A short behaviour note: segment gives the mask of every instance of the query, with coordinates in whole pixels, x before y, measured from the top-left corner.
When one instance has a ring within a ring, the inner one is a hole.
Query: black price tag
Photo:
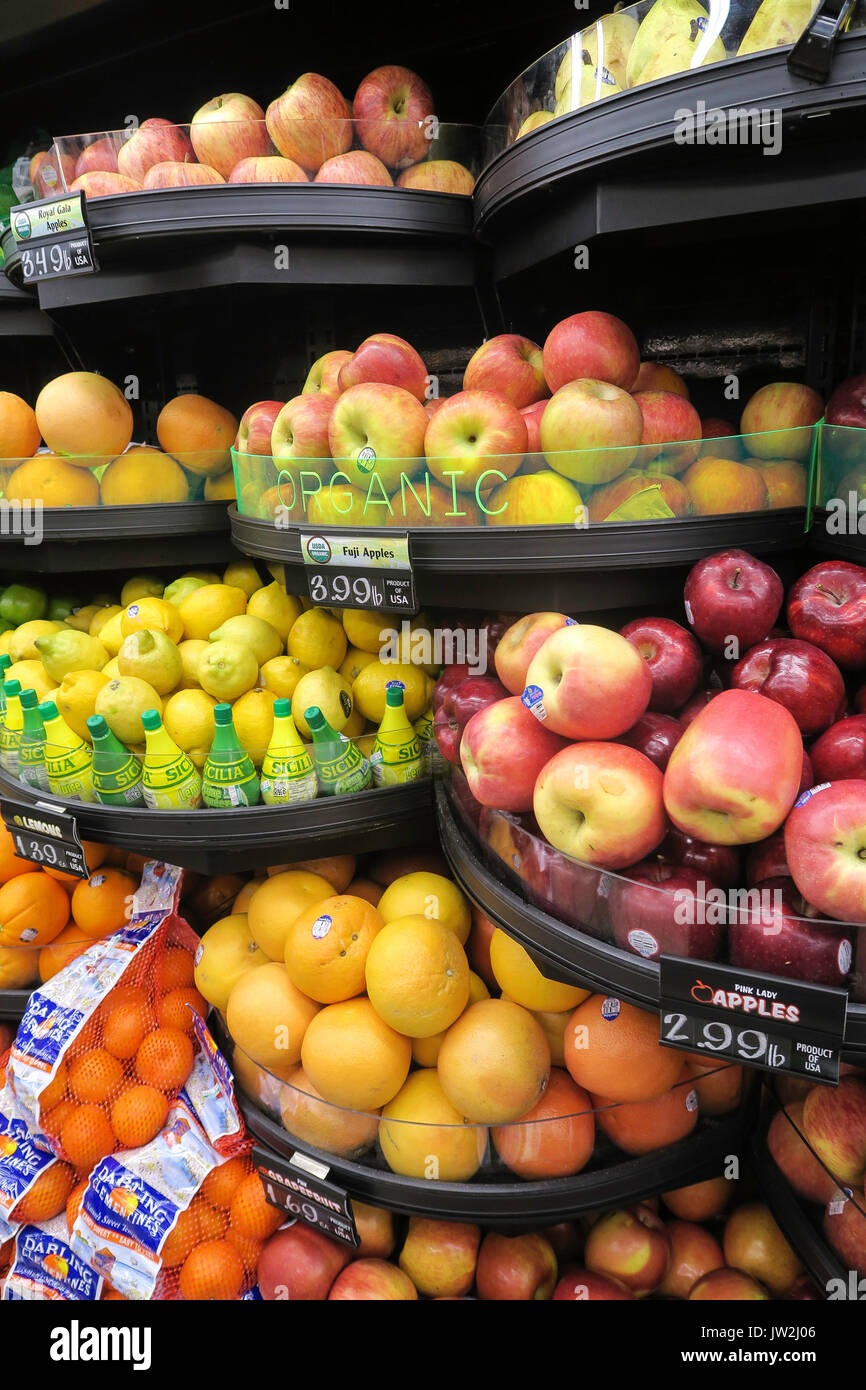
[[[355,1249],[361,1247],[348,1194],[328,1179],[330,1167],[297,1150],[288,1161],[264,1148],[253,1146],[253,1158],[269,1202],[327,1235]]]
[[[10,213],[10,225],[20,254],[24,284],[60,277],[98,271],[87,216],[84,194],[77,192],[14,207]]]
[[[845,991],[742,970],[736,967],[662,955],[660,962],[660,1041],[667,1046],[779,1072],[836,1084],[839,1078],[840,1053],[845,1033],[848,997]]]
[[[300,534],[303,560],[310,598],[317,605],[412,613],[418,611],[407,533],[365,531],[356,533],[339,531],[326,533],[301,529]]]
[[[15,801],[4,797],[0,806],[3,822],[13,838],[16,856],[46,867],[54,868],[81,878],[88,878],[90,874],[74,815],[65,808],[49,802],[38,801],[33,804]]]

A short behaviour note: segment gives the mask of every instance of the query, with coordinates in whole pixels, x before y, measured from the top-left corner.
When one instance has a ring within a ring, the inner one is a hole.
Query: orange
[[[683,1139],[695,1128],[699,1117],[699,1103],[696,1091],[688,1082],[688,1072],[684,1066],[680,1083],[658,1097],[648,1101],[625,1103],[612,1103],[608,1097],[593,1095],[592,1099],[597,1111],[597,1121],[600,1129],[624,1152],[636,1156],[650,1153]]]
[[[16,947],[0,947],[0,989],[14,989],[25,988],[34,983],[38,977],[39,952]]]
[[[541,1027],[550,1046],[552,1065],[558,1067],[565,1067],[564,1042],[565,1030],[571,1017],[572,1009],[561,1012],[551,1012],[534,1010],[531,1011]],[[504,1000],[512,997],[504,990],[501,995]]]
[[[405,1081],[411,1062],[411,1041],[387,1025],[377,1013],[368,999],[362,997],[330,1005],[318,1012],[308,1025],[301,1049],[301,1061],[307,1077],[322,1097],[332,1104],[367,1112],[380,1108],[395,1096]]]
[[[77,1184],[70,1193],[66,1203],[66,1220],[68,1233],[71,1235],[73,1227],[82,1208],[83,1202],[88,1186],[88,1180],[84,1179]]]
[[[6,483],[5,495],[8,500],[24,501],[30,499],[39,501],[46,507],[64,507],[97,506],[99,502],[99,483],[87,467],[79,467],[53,454],[42,454],[20,463]]]
[[[0,458],[6,460],[25,459],[34,455],[40,443],[41,437],[35,413],[29,404],[20,397],[11,392],[3,391],[0,394]]]
[[[280,1227],[285,1219],[284,1211],[268,1203],[259,1175],[254,1172],[245,1177],[236,1189],[229,1208],[229,1225],[243,1235],[256,1240],[265,1240]]]
[[[721,1214],[728,1203],[734,1189],[734,1184],[723,1175],[685,1186],[662,1194],[662,1201],[675,1216],[684,1221],[703,1222]]]
[[[363,878],[355,878],[349,883],[347,891],[353,896],[363,898],[373,906],[377,906],[384,891],[382,887],[371,879]]]
[[[252,1274],[257,1268],[259,1259],[264,1246],[264,1242],[250,1238],[239,1231],[229,1226],[225,1234],[225,1238],[234,1248],[240,1257],[246,1271]]]
[[[195,1213],[188,1207],[180,1212],[162,1247],[160,1254],[163,1266],[167,1268],[173,1268],[184,1263],[197,1242],[199,1229]]]
[[[572,1009],[589,997],[589,990],[555,981],[544,975],[524,947],[497,927],[490,942],[490,960],[494,976],[500,988],[511,1000],[533,1012],[561,1013]]]
[[[570,1176],[582,1170],[592,1155],[595,1142],[595,1124],[592,1101],[585,1091],[574,1083],[564,1070],[552,1069],[546,1090],[535,1106],[518,1122],[492,1129],[491,1138],[501,1159],[512,1171],[527,1180],[553,1179]]]
[[[131,986],[116,986],[101,1007],[100,1012],[103,1016],[102,1031],[102,1045],[112,1055],[123,1060],[131,1059],[137,1052],[146,1035],[156,1027],[156,1021],[144,990]]]
[[[231,989],[226,1007],[226,1020],[229,1034],[242,1052],[252,1061],[272,1071],[284,1070],[299,1062],[304,1035],[320,1007],[295,987],[290,979],[284,965],[270,962],[255,967],[239,977]]]
[[[84,1023],[70,1045],[66,1058],[68,1064],[75,1058],[96,1048],[100,1045],[100,1015],[98,1010],[88,1021]]]
[[[78,1169],[90,1169],[98,1160],[114,1151],[116,1144],[115,1136],[105,1112],[96,1105],[83,1104],[70,1111],[63,1120],[60,1135],[62,1148],[69,1161]]]
[[[71,908],[74,920],[85,934],[95,939],[102,938],[119,930],[126,925],[131,915],[131,899],[139,885],[137,879],[119,868],[101,868],[87,879],[80,881],[72,895]]]
[[[687,1071],[699,1098],[701,1115],[717,1115],[727,1113],[736,1108],[741,1099],[744,1077],[743,1068],[738,1065],[713,1062],[699,1055],[685,1054]]]
[[[463,1012],[469,1000],[470,974],[468,961],[457,934],[438,921],[419,914],[391,920],[372,941],[366,965],[366,983],[370,1001],[381,1018],[399,1032],[414,1038],[427,1038],[448,1028]]]
[[[471,1005],[447,1032],[440,1049],[437,1066],[442,1088],[449,1100],[465,1118],[480,1123],[504,1124],[524,1116],[539,1100],[546,1086],[551,1066],[550,1049],[541,1027],[530,1012],[509,1001],[498,999],[487,999]]]
[[[82,844],[85,854],[86,863],[92,873],[105,861],[109,851],[108,847],[100,843],[82,839]],[[43,871],[60,882],[71,892],[82,880],[76,875],[72,875],[46,866]]]
[[[347,896],[334,896],[315,903],[300,913],[288,928],[285,941],[285,963],[290,980],[307,996],[323,1004],[339,1002],[363,993],[365,984],[365,966],[371,946],[384,924],[376,909],[363,899]]]
[[[128,402],[119,388],[105,378],[90,372],[71,372],[56,378],[47,384],[39,394],[35,407],[35,420],[48,448],[61,454],[80,458],[86,466],[107,462],[122,453],[131,440],[133,428],[133,414]]]
[[[162,448],[189,471],[199,475],[214,476],[224,473],[231,467],[230,449],[237,435],[238,421],[229,411],[207,398],[194,394],[183,394],[169,401],[163,408],[157,420],[157,437]]]
[[[576,1009],[565,1031],[564,1045],[566,1065],[573,1079],[591,1093],[607,1096],[611,1101],[640,1101],[654,1099],[670,1089],[678,1078],[682,1069],[682,1055],[658,1042],[658,1016],[616,999],[594,994]]]
[[[114,1289],[106,1286],[103,1291],[100,1301],[128,1301],[125,1296],[124,1296]]]
[[[12,836],[4,824],[0,821],[0,884],[4,884],[10,879],[25,874],[39,873],[39,866],[31,861],[16,857],[14,842]]]
[[[221,1239],[226,1233],[229,1219],[226,1211],[201,1200],[197,1194],[196,1198],[191,1207],[197,1226],[197,1244],[209,1240]]]
[[[179,1089],[188,1077],[193,1065],[193,1048],[189,1038],[185,1033],[170,1027],[157,1029],[147,1035],[136,1053],[136,1072],[143,1082],[160,1090],[171,1092]]]
[[[200,1187],[198,1196],[216,1207],[228,1210],[237,1187],[249,1173],[249,1165],[243,1158],[234,1157],[220,1164],[209,1173]]]
[[[404,1176],[444,1181],[465,1182],[474,1176],[481,1164],[487,1146],[487,1130],[485,1126],[468,1124],[446,1096],[435,1068],[413,1071],[395,1098],[384,1107],[379,1127],[379,1142],[385,1160],[392,1171]]]
[[[43,1089],[39,1097],[40,1111],[44,1113],[52,1109],[63,1100],[67,1092],[68,1070],[65,1062],[61,1057],[58,1061],[54,1076],[47,1086]]]
[[[378,1126],[378,1112],[367,1114],[344,1109],[325,1102],[305,1074],[303,1067],[299,1067],[289,1075],[279,1094],[279,1105],[283,1128],[295,1138],[336,1156],[352,1158],[359,1157],[375,1144]]]
[[[215,922],[202,936],[196,955],[194,972],[195,986],[208,1003],[224,1012],[232,990],[241,976],[258,967],[271,962],[256,944],[249,932],[247,915],[239,912]]]
[[[435,1067],[437,1063],[440,1047],[447,1033],[447,1029],[424,1038],[412,1038],[413,1060],[418,1066],[427,1067]],[[480,976],[471,971],[469,977],[469,998],[468,1003],[472,1004],[491,997],[486,985]]]
[[[57,881],[42,873],[28,874],[12,877],[0,887],[0,947],[12,947],[22,945],[32,948],[44,946],[55,939],[65,927],[69,917],[69,898]]]
[[[140,879],[146,864],[149,860],[149,856],[144,855],[140,855],[130,852],[125,857],[118,861],[118,865],[124,868],[138,880]]]
[[[333,896],[332,884],[322,876],[304,871],[290,870],[265,879],[251,897],[247,909],[248,925],[251,936],[262,951],[272,960],[283,963],[285,959],[285,942],[290,927],[298,915],[308,907]]]
[[[175,460],[158,450],[145,446],[130,449],[111,463],[102,475],[99,485],[99,497],[103,505],[165,504],[183,502],[189,498],[189,485],[182,469]]]
[[[245,881],[239,874],[225,873],[206,878],[196,889],[191,897],[192,906],[197,919],[205,925],[209,925],[231,911],[233,902],[245,885]]]
[[[325,878],[332,886],[332,891],[339,895],[345,893],[355,872],[355,857],[351,855],[341,855],[316,859],[302,860],[287,865],[275,866],[268,869],[268,876],[288,870],[303,871]]]
[[[168,947],[163,957],[161,973],[161,989],[164,994],[177,989],[194,986],[194,955],[183,947]]]
[[[40,1123],[45,1132],[54,1137],[59,1137],[64,1123],[68,1116],[77,1110],[76,1101],[66,1097],[46,1113],[43,1109],[40,1114]]]
[[[98,1105],[114,1099],[123,1084],[124,1074],[121,1062],[105,1049],[97,1048],[76,1057],[69,1067],[69,1089],[76,1099],[87,1104]]]
[[[414,915],[422,915],[447,927],[455,933],[463,945],[467,940],[471,925],[471,916],[468,902],[459,888],[449,879],[438,873],[423,871],[405,873],[392,881],[383,894],[378,905],[380,913],[386,923]]]
[[[86,937],[75,923],[71,922],[47,945],[40,950],[38,958],[38,970],[40,982],[46,982],[90,947],[93,943],[92,938]]]
[[[234,1246],[228,1240],[214,1240],[199,1246],[191,1252],[184,1263],[180,1273],[179,1288],[182,1298],[187,1301],[205,1301],[209,1300],[228,1301],[237,1299],[242,1292],[245,1280],[245,1272],[242,1260]]]
[[[264,880],[263,877],[250,879],[239,891],[231,904],[231,913],[238,915],[247,915],[249,904],[253,895]]]
[[[50,1220],[65,1209],[69,1196],[76,1184],[75,1173],[69,1164],[57,1161],[43,1170],[28,1191],[13,1208],[11,1214],[12,1218],[23,1223],[40,1223]]]
[[[139,1148],[154,1139],[164,1125],[168,1112],[168,1102],[164,1094],[147,1085],[131,1087],[116,1098],[111,1109],[111,1124],[118,1141],[125,1148]]]
[[[189,987],[179,987],[164,995],[158,1005],[158,1022],[160,1027],[175,1028],[190,1035],[193,1031],[193,1011],[203,1019],[207,1016],[209,1006],[197,990]]]

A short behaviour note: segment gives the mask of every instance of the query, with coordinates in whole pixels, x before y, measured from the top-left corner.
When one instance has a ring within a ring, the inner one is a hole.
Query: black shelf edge
[[[418,782],[399,787],[376,789],[340,797],[323,797],[296,807],[255,806],[223,811],[200,809],[189,812],[162,812],[69,801],[41,794],[0,772],[0,803],[5,795],[33,805],[38,801],[59,805],[75,816],[79,836],[208,874],[269,866],[301,859],[402,847],[425,843],[435,833],[430,782]]]
[[[644,1009],[659,1010],[659,966],[571,927],[530,904],[493,875],[459,827],[451,809],[443,784],[436,784],[436,815],[439,838],[454,878],[470,899],[492,920],[525,946],[535,957],[540,967],[554,979],[589,987],[598,992],[612,993]],[[858,1065],[866,1065],[866,1005],[849,1002],[843,1059]]]
[[[55,573],[126,568],[132,563],[141,568],[175,564],[190,565],[234,560],[238,553],[232,543],[225,500],[187,503],[105,507],[43,508],[41,515],[43,534],[41,544],[26,544],[22,537],[13,535],[0,537],[0,571],[27,571],[37,573]]]
[[[866,565],[866,528],[862,534],[858,533],[833,534],[827,529],[828,515],[825,509],[819,508],[814,511],[812,526],[808,536],[809,549],[815,553],[816,564],[819,558],[838,558],[862,565]]]
[[[0,1022],[20,1021],[24,1014],[32,991],[39,986],[34,984],[32,987],[23,989],[0,989]]]

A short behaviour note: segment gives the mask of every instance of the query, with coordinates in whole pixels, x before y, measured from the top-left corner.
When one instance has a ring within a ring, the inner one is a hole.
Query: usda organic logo
[[[19,240],[26,240],[32,235],[32,228],[30,219],[26,212],[18,212],[15,217],[13,227],[14,233]]]
[[[332,553],[331,548],[326,538],[322,536],[313,536],[307,539],[307,553],[310,560],[320,564],[327,564],[331,557]]]
[[[377,457],[374,449],[370,446],[366,446],[359,451],[355,462],[362,473],[367,474],[371,472],[376,462]]]

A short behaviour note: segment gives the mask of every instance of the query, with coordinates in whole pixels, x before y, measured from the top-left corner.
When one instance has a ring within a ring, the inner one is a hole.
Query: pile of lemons
[[[53,701],[70,727],[89,743],[88,717],[101,714],[114,735],[130,749],[144,752],[143,710],[157,709],[170,736],[200,769],[204,764],[214,736],[214,707],[219,701],[232,704],[236,733],[259,768],[273,731],[273,707],[276,699],[290,697],[296,726],[305,741],[311,736],[303,711],[318,705],[333,729],[353,739],[368,757],[385,708],[385,685],[396,679],[404,685],[404,706],[411,722],[420,718],[430,706],[436,667],[413,662],[410,649],[432,651],[431,644],[412,640],[419,629],[430,632],[423,614],[414,619],[402,645],[395,646],[389,618],[368,611],[328,609],[286,593],[279,565],[266,583],[252,562],[236,561],[222,573],[194,569],[167,584],[155,575],[139,575],[127,580],[118,596],[100,594],[99,601],[76,609],[61,620],[42,618],[26,621],[0,635],[0,654],[9,654],[12,664],[5,676]]]

